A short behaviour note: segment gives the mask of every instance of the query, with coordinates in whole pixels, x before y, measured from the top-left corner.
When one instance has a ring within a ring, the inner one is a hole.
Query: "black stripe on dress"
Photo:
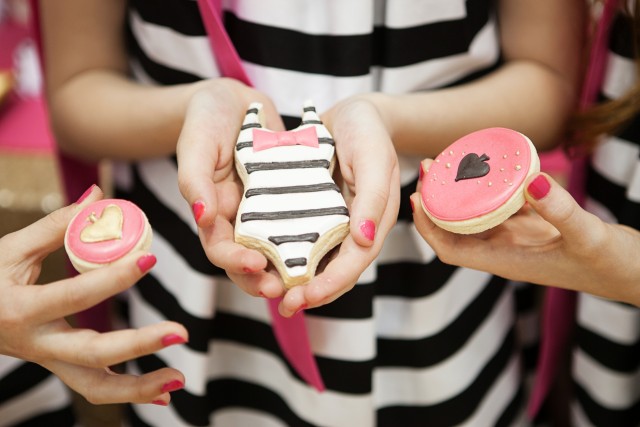
[[[44,427],[42,426],[69,427],[76,426],[76,419],[74,414],[74,410],[70,402],[69,405],[54,411],[47,412],[39,414],[38,415],[16,424],[14,424],[10,427]]]
[[[414,425],[447,426],[457,425],[467,420],[484,400],[488,392],[494,385],[497,379],[501,376],[512,359],[516,347],[515,332],[511,330],[500,348],[470,385],[461,393],[445,401],[430,406],[398,406],[383,408],[378,412],[378,426],[410,426]],[[510,398],[509,402],[504,411],[512,411],[512,405],[518,407],[522,405],[522,401],[513,402]]]
[[[484,323],[493,311],[496,304],[504,292],[511,292],[510,288],[504,286],[504,279],[494,276],[493,280],[485,287],[475,299],[468,304],[452,322],[435,334],[421,339],[411,340],[378,338],[377,366],[402,366],[420,368],[435,365],[444,361],[460,350]]]
[[[136,166],[131,167],[134,180],[133,189],[130,193],[119,188],[116,193],[117,197],[133,200],[145,213],[155,233],[162,236],[191,268],[203,274],[210,275],[225,275],[224,270],[213,265],[208,259],[197,235],[181,218],[165,205],[146,187],[139,174]]]
[[[637,427],[640,423],[640,401],[627,408],[621,409],[613,409],[602,406],[590,396],[586,390],[578,383],[574,382],[573,385],[576,398],[584,414],[593,425],[598,426]]]
[[[0,379],[0,402],[6,402],[36,387],[54,375],[49,371],[39,365],[28,362],[24,362],[2,377]]]
[[[137,12],[143,20],[157,25],[169,28],[184,35],[199,36],[207,35],[201,17],[197,1],[171,0],[163,0],[160,5],[157,0],[130,0],[129,3],[131,8]]]
[[[587,173],[586,186],[588,195],[601,204],[607,207],[616,218],[618,223],[630,226],[636,229],[640,229],[640,203],[628,199],[626,195],[627,189],[624,187],[610,181],[604,177],[590,165],[587,168]]]
[[[453,274],[459,267],[448,265],[439,260],[439,258],[434,258],[429,264],[423,264],[412,262],[400,262],[389,264],[384,264],[378,265],[377,271],[376,290],[377,295],[404,297],[409,298],[418,298],[428,296],[440,290],[449,280]]]
[[[467,17],[460,19],[403,28],[375,27],[373,34],[355,35],[323,35],[309,34],[282,28],[277,28],[245,21],[227,10],[224,15],[226,28],[242,59],[257,64],[277,68],[309,73],[339,76],[356,76],[369,74],[371,65],[375,65],[392,68],[406,66],[438,58],[461,54],[468,51],[471,43],[489,19],[486,11],[488,0],[467,0]],[[457,34],[459,37],[444,37],[448,34]],[[256,44],[253,40],[261,40],[261,44]],[[415,49],[417,43],[421,48]]]
[[[130,27],[126,28],[126,43],[129,54],[133,56],[147,75],[156,82],[167,85],[191,83],[201,80],[204,76],[198,76],[188,72],[168,67],[153,60],[145,53],[132,34]]]
[[[630,345],[625,345],[611,341],[604,337],[578,324],[576,332],[576,341],[581,349],[592,358],[608,369],[613,371],[630,374],[635,374],[640,367],[640,340]]]

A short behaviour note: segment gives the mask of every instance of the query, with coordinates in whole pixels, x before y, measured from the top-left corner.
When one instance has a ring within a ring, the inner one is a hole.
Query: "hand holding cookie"
[[[72,218],[88,210],[95,210],[97,216],[104,218],[103,212],[96,208],[100,203],[101,192],[95,185],[86,194],[82,201],[56,211],[26,228],[4,236],[0,240],[0,353],[38,363],[58,376],[68,385],[94,404],[126,402],[168,404],[170,397],[169,392],[175,390],[176,384],[184,384],[184,376],[175,369],[166,368],[140,376],[114,374],[108,367],[163,349],[167,346],[186,342],[188,334],[180,324],[166,322],[138,329],[99,333],[93,330],[73,328],[65,319],[133,286],[155,263],[155,257],[145,251],[134,249],[111,261],[110,265],[95,269],[75,277],[44,285],[36,285],[42,261],[49,253],[61,247],[66,229]],[[101,241],[113,238],[113,227],[106,227],[107,235],[94,228],[89,228],[90,239]]]

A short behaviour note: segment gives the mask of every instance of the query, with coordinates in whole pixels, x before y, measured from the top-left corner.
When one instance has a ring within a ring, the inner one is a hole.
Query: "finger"
[[[304,300],[305,308],[312,308],[330,303],[353,288],[359,277],[378,253],[378,245],[368,248],[357,244],[350,236],[342,244],[336,257],[328,263],[323,272],[313,278],[311,282],[304,287]],[[283,315],[293,315],[300,307],[295,305],[301,303],[297,300],[289,300],[285,297],[281,303]]]
[[[136,403],[142,404],[147,403],[153,403],[165,406],[170,402],[170,391],[175,391],[184,387],[185,381],[184,375],[176,369],[170,368],[164,368],[139,376],[127,374],[116,374],[109,370],[83,367],[58,361],[54,361],[42,365],[59,377],[66,384],[93,404]]]
[[[277,272],[265,271],[260,271],[262,272],[240,274],[228,273],[229,278],[240,288],[247,293],[253,296],[257,296],[270,299],[280,297],[284,292],[283,282]]]
[[[566,243],[581,246],[592,240],[600,229],[601,221],[591,214],[582,209],[569,192],[548,175],[544,173],[540,173],[528,179],[525,185],[525,196],[527,200],[540,216],[554,226],[562,235]],[[589,233],[584,232],[589,229]]]
[[[6,261],[16,259],[21,261],[29,259],[33,262],[44,259],[47,255],[62,246],[66,229],[69,223],[78,212],[86,205],[102,198],[103,194],[100,188],[93,184],[85,193],[77,202],[59,209],[51,213],[22,229],[7,235],[1,241],[7,245],[7,250],[2,254]]]
[[[136,329],[128,329],[102,333],[87,329],[68,329],[55,332],[48,332],[37,339],[37,346],[40,353],[47,358],[60,360],[77,365],[93,368],[102,368],[114,365],[156,352],[172,345],[183,344],[188,341],[188,333],[182,325],[174,322],[166,321]]]
[[[230,222],[220,216],[217,216],[214,227],[200,230],[200,237],[202,245],[209,260],[214,264],[233,274],[248,273],[255,273],[265,269],[267,266],[267,260],[260,252],[248,248],[234,241],[234,229]]]
[[[374,126],[366,129],[362,135],[358,135],[359,141],[367,141],[367,144],[356,144],[359,150],[354,153],[352,167],[355,186],[355,195],[351,207],[351,214],[350,232],[357,244],[368,247],[373,245],[383,213],[389,208],[391,189],[400,188],[399,175],[395,173],[397,169],[397,158],[394,150],[389,150],[386,156],[380,154],[380,150],[372,147],[391,147],[391,143],[384,129],[378,129]],[[400,206],[393,206],[396,210]]]
[[[34,286],[26,288],[24,294],[27,301],[23,306],[24,317],[39,323],[44,323],[70,315],[92,307],[108,298],[121,292],[133,286],[157,262],[154,255],[140,251],[136,251],[107,266],[90,271],[77,276],[40,286]]]
[[[416,191],[420,193],[422,186],[422,180],[425,173],[427,173],[433,161],[432,159],[425,159],[420,163],[419,170],[419,177],[417,182]]]
[[[218,84],[210,90],[196,94],[190,103],[178,141],[176,151],[178,163],[178,182],[181,193],[191,207],[196,223],[202,227],[208,227],[212,225],[217,214],[218,202],[216,195],[215,182],[216,174],[225,176],[232,172],[233,164],[233,146],[242,122],[242,118],[245,108],[236,98],[233,91]]]

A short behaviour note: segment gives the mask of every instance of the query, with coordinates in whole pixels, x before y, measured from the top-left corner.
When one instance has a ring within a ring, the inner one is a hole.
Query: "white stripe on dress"
[[[51,375],[45,380],[28,390],[8,401],[0,403],[0,422],[7,426],[11,426],[44,413],[59,410],[70,404],[70,394],[58,377]]]
[[[131,11],[129,17],[133,33],[141,48],[149,58],[163,66],[189,73],[202,78],[220,77],[220,73],[211,53],[210,43],[207,36],[190,36],[179,33],[170,28],[156,25],[143,20],[136,12]]]
[[[638,340],[640,336],[640,314],[637,308],[605,300],[598,297],[587,294],[582,294],[580,300],[580,309],[577,313],[577,322],[583,327],[606,339],[622,345],[634,345]]]
[[[377,406],[381,407],[401,405],[433,405],[454,397],[464,391],[475,381],[477,376],[502,345],[512,326],[514,320],[512,299],[510,294],[504,293],[496,307],[474,334],[460,349],[457,353],[435,366],[420,369],[403,367],[393,368],[377,368],[374,373],[374,387]]]
[[[439,333],[458,317],[487,285],[486,284],[491,277],[488,273],[461,268],[456,270],[445,286],[433,294],[422,298],[394,297],[379,296],[374,300],[374,311],[376,315],[376,328],[380,337],[394,339],[418,339],[428,337]],[[428,284],[429,277],[424,277],[424,286]],[[414,286],[422,286],[417,281]]]
[[[640,371],[637,370],[633,373],[623,373],[609,370],[580,349],[574,350],[573,366],[573,376],[575,381],[583,387],[590,396],[593,399],[601,406],[614,410],[619,409],[623,410],[633,406],[640,398],[640,391],[637,386],[640,381]]]

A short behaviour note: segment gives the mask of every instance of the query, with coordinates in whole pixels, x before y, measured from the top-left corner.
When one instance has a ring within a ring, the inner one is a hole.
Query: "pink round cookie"
[[[513,130],[504,128],[489,128],[468,134],[456,141],[435,158],[433,163],[423,177],[421,192],[422,205],[429,218],[438,226],[449,231],[464,234],[473,234],[489,229],[501,223],[520,209],[525,202],[523,187],[526,177],[539,171],[539,159],[535,148],[527,136]]]
[[[83,272],[107,265],[121,258],[134,250],[147,250],[150,246],[152,238],[152,231],[146,216],[141,209],[129,201],[120,199],[105,199],[93,203],[87,206],[74,217],[67,228],[64,242],[67,253],[76,270]]]

